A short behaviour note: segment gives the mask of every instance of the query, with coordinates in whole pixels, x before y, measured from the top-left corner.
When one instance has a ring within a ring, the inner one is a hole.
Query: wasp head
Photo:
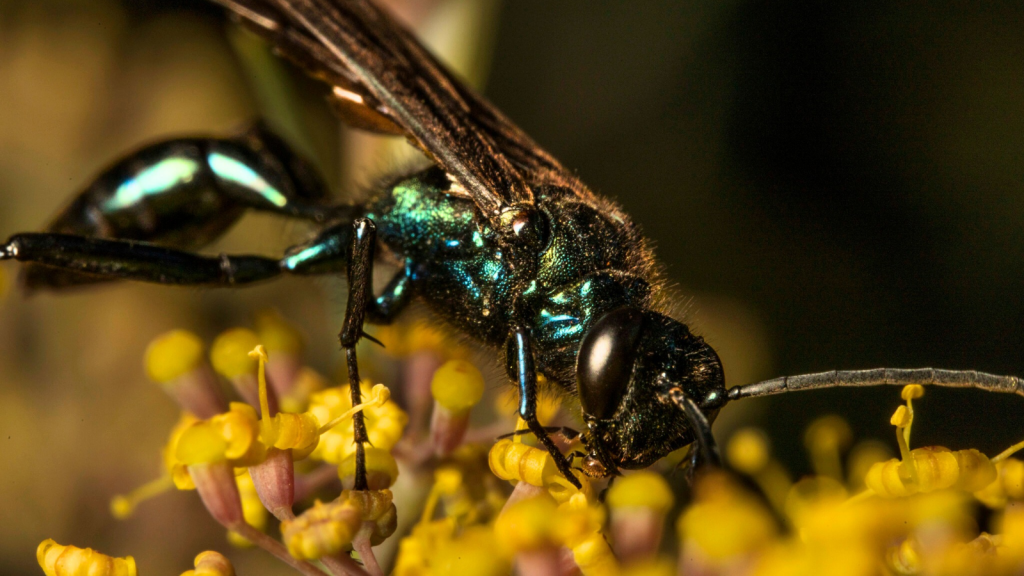
[[[592,326],[583,339],[577,358],[577,388],[587,429],[582,438],[589,454],[583,459],[583,471],[591,476],[600,477],[615,474],[619,468],[633,469],[647,467],[665,455],[693,441],[694,437],[684,413],[670,398],[670,391],[676,387],[701,404],[709,421],[717,415],[718,403],[711,400],[722,397],[724,390],[724,374],[716,352],[700,338],[692,334],[685,324],[656,312],[625,307],[605,314]]]

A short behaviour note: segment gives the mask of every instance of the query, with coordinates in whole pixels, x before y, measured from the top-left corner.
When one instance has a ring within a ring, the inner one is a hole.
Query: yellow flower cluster
[[[471,441],[526,427],[522,421],[483,434],[470,428],[471,413],[487,392],[481,372],[463,359],[432,358],[428,374],[413,375],[422,388],[403,391],[406,398],[420,392],[433,416],[414,415],[421,428],[407,435],[410,416],[391,399],[388,387],[360,382],[361,401],[354,406],[349,386],[329,386],[300,362],[301,338],[277,316],[265,316],[258,332],[235,328],[217,338],[207,364],[200,338],[181,330],[159,337],[147,353],[147,370],[181,403],[207,413],[201,417],[186,409],[172,430],[163,452],[164,474],[157,480],[111,502],[114,515],[127,518],[139,502],[170,487],[196,489],[213,516],[229,530],[229,541],[240,546],[258,544],[306,575],[324,575],[318,564],[333,573],[382,575],[389,566],[395,576],[490,575],[579,572],[586,576],[725,574],[733,576],[785,576],[1007,575],[1024,573],[1024,462],[1012,457],[1024,441],[991,458],[974,449],[951,450],[940,446],[911,448],[915,401],[925,393],[921,386],[905,386],[892,420],[900,456],[893,458],[881,443],[853,444],[853,433],[842,419],[830,415],[814,422],[803,437],[815,474],[792,483],[789,473],[772,457],[768,438],[754,428],[735,432],[723,451],[732,470],[698,469],[681,511],[676,508],[677,495],[661,470],[630,471],[606,483],[578,474],[580,490],[562,476],[550,454],[527,433],[484,443]],[[47,576],[135,576],[135,561],[46,541],[39,546],[37,557]],[[378,563],[372,549],[395,534],[399,515],[415,509],[417,497],[423,506],[417,523],[402,533],[394,560]],[[361,411],[370,442],[362,447],[369,489],[353,491],[357,453],[351,417]],[[203,552],[184,576],[233,576],[232,564],[216,552]],[[422,328],[397,346],[406,354],[435,354],[443,340]],[[213,373],[223,376],[247,402],[226,402],[210,384]],[[281,542],[264,533],[271,513],[281,521]],[[559,418],[561,401],[549,395],[544,420]],[[265,334],[284,358],[275,362],[259,342]],[[673,555],[664,554],[663,534],[674,529]],[[990,507],[992,521],[979,527],[978,505]],[[581,441],[576,437],[561,446],[566,453],[576,454]],[[761,493],[747,488],[736,474],[748,476]],[[409,472],[397,486],[399,463]],[[851,449],[845,467],[841,454]]]
[[[975,450],[952,451],[943,447],[909,448],[914,399],[922,397],[923,387],[911,385],[901,392],[906,403],[893,415],[901,457],[857,465],[864,475],[849,484],[867,488],[851,498],[838,466],[815,466],[829,473],[809,477],[791,485],[776,463],[772,463],[764,437],[746,430],[736,434],[725,451],[733,467],[753,476],[776,508],[775,513],[723,473],[701,477],[694,489],[694,500],[681,517],[677,526],[681,539],[681,567],[696,572],[715,571],[758,576],[827,574],[840,576],[916,574],[928,575],[1017,574],[1024,566],[1024,539],[1020,539],[1024,502],[1014,503],[1013,479],[999,474],[999,470],[1013,471],[1016,460],[1009,457],[1021,444],[991,459]],[[842,426],[833,424],[813,426],[807,445],[824,447],[813,459],[838,461],[838,450],[843,444]],[[974,509],[977,500],[1001,509],[1001,534],[977,533]],[[810,438],[815,434],[828,435],[825,439]]]

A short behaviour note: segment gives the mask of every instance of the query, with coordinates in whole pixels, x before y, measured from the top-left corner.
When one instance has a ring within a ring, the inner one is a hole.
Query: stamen
[[[995,464],[1004,460],[1010,457],[1020,450],[1024,449],[1024,440],[1011,446],[996,456],[991,459],[991,463]]]
[[[462,475],[457,469],[450,467],[445,467],[437,470],[434,476],[434,482],[428,495],[419,521],[421,525],[429,522],[433,517],[441,495],[450,494],[457,490],[462,483]]]
[[[269,359],[265,349],[262,345],[257,345],[253,350],[248,353],[250,357],[258,358],[259,362],[258,373],[259,400],[262,417],[261,422],[261,431],[267,444],[272,445],[276,439],[277,435],[276,427],[270,413],[266,377],[266,363]]]
[[[917,469],[913,457],[909,448],[909,429],[912,424],[912,412],[910,412],[906,405],[901,405],[896,410],[890,420],[891,424],[897,427],[896,433],[898,446],[900,450],[901,462],[899,466],[900,475],[905,478],[909,478],[913,484],[918,484]]]
[[[379,407],[384,405],[390,398],[390,390],[382,384],[376,384],[371,391],[371,399],[357,405],[338,416],[319,428],[318,433],[323,434],[347,419],[351,418],[353,415],[371,407]]]
[[[112,515],[117,519],[122,520],[129,518],[140,503],[164,493],[174,488],[174,484],[170,475],[164,475],[148,482],[136,488],[127,494],[114,496],[109,504]]]

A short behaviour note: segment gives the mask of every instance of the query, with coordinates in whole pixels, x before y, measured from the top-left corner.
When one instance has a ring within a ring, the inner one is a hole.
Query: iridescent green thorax
[[[436,313],[458,329],[493,346],[502,346],[514,323],[531,327],[536,345],[537,367],[550,379],[566,387],[573,387],[575,356],[582,336],[593,321],[607,311],[625,305],[647,307],[651,289],[643,269],[644,257],[638,232],[620,212],[602,207],[570,190],[542,186],[535,196],[545,224],[546,243],[538,254],[502,243],[494,230],[481,217],[470,200],[447,193],[449,182],[440,170],[430,169],[399,182],[367,205],[367,216],[377,224],[379,240],[408,264],[416,291]]]

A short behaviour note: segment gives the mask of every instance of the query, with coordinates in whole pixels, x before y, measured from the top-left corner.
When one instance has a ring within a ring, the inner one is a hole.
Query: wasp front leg
[[[704,465],[720,468],[721,464],[720,452],[711,430],[710,422],[697,402],[680,388],[674,387],[667,392],[667,399],[679,408],[683,413],[688,422],[693,433],[697,449],[692,451],[690,467],[692,471],[696,470],[699,460],[703,460]]]
[[[518,326],[511,334],[508,348],[510,367],[514,361],[515,373],[520,395],[519,414],[529,429],[544,446],[553,458],[558,469],[564,477],[578,489],[583,488],[571,469],[570,462],[561,452],[550,437],[546,428],[538,422],[536,410],[538,393],[537,380],[529,330]]]

